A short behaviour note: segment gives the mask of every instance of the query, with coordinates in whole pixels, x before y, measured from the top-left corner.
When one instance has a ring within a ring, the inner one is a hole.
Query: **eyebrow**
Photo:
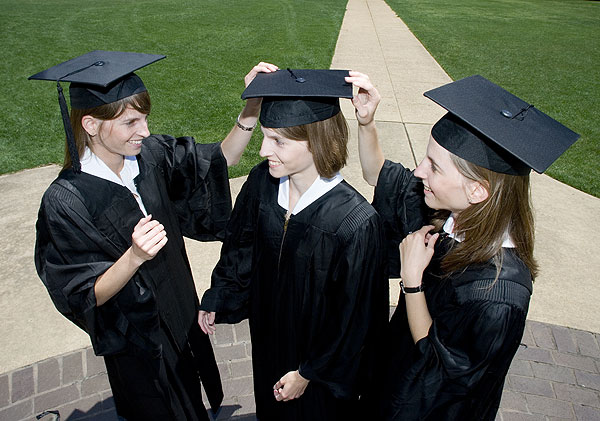
[[[432,165],[433,166],[437,169],[441,171],[441,168],[437,163],[431,156],[427,155],[427,156],[430,161]]]
[[[281,138],[281,136],[276,132],[271,129],[263,128],[261,125],[260,129],[263,135],[266,136],[273,138]],[[269,130],[269,132],[266,131]]]
[[[127,118],[126,117],[123,121],[127,123],[142,119],[143,118],[147,118],[148,116],[148,114],[143,114],[144,117],[140,116],[135,116]]]

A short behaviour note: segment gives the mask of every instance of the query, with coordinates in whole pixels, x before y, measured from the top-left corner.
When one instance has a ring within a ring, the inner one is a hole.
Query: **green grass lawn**
[[[600,2],[585,0],[386,0],[451,77],[456,80],[473,74],[480,74],[534,105],[581,135],[580,139],[547,170],[548,175],[600,198],[600,121],[596,115],[600,110]]]
[[[190,135],[203,142],[219,141],[228,133],[243,105],[240,95],[244,88],[243,77],[258,61],[269,61],[282,67],[303,68],[329,68],[347,0],[140,0],[130,1],[108,0],[0,0],[0,29],[3,57],[0,63],[3,85],[0,103],[0,174],[51,163],[63,163],[64,135],[57,99],[56,84],[51,82],[27,81],[27,77],[46,68],[95,49],[142,52],[167,55],[166,59],[139,71],[152,97],[153,107],[150,123],[151,132],[178,136]],[[240,164],[230,171],[231,176],[246,174],[259,160],[260,137],[256,133]]]

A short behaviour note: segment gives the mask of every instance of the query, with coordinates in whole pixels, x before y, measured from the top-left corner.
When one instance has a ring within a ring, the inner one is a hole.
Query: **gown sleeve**
[[[231,213],[231,199],[226,158],[222,155],[221,143],[200,144],[191,137],[182,137],[176,138],[165,135],[154,135],[145,140],[145,144],[158,162],[162,162],[162,167],[167,185],[169,197],[175,208],[183,235],[201,241],[223,240],[224,230]]]
[[[252,172],[237,197],[235,206],[225,231],[225,236],[221,250],[220,258],[212,273],[211,280],[211,287],[204,292],[199,309],[206,311],[216,311],[216,323],[236,323],[248,317],[253,250],[255,209],[250,191]]]
[[[484,397],[487,392],[493,394],[495,390],[501,390],[505,374],[521,340],[525,324],[529,293],[524,288],[521,297],[515,302],[511,303],[482,299],[446,306],[434,319],[427,336],[418,341],[412,355],[402,363],[403,367],[398,377],[393,382],[391,419],[434,419],[438,416],[459,419],[466,414],[477,413],[477,407],[494,401],[495,396]],[[471,402],[468,397],[480,386],[483,375],[488,376],[486,386],[491,386],[488,391],[478,390],[478,402]],[[495,375],[495,381],[489,383],[489,376]]]
[[[421,228],[425,223],[428,211],[424,201],[423,186],[419,179],[414,176],[412,171],[408,170],[400,164],[386,160],[380,173],[374,193],[373,206],[381,216],[386,236],[386,246],[388,253],[389,274],[390,278],[400,278],[400,263],[399,244],[408,234]]]
[[[336,398],[352,398],[360,393],[362,375],[369,369],[375,345],[387,323],[389,310],[388,283],[385,271],[383,247],[384,240],[379,217],[371,206],[365,202],[354,210],[352,215],[344,221],[338,232],[341,242],[341,250],[334,264],[331,279],[321,297],[312,297],[314,304],[313,311],[307,312],[305,324],[311,331],[303,336],[310,340],[306,347],[309,356],[300,364],[299,372],[305,378],[325,385]]]
[[[111,299],[102,306],[97,307],[94,286],[96,279],[110,267],[118,257],[118,251],[99,233],[78,192],[72,185],[55,182],[49,188],[43,198],[36,225],[37,231],[35,250],[35,262],[38,273],[57,309],[67,318],[89,334],[95,351],[99,356],[121,351],[126,345],[125,335],[129,322],[118,307],[116,300]],[[151,301],[150,291],[146,289],[134,300]],[[125,294],[130,292],[125,288]],[[110,253],[111,248],[115,256]]]

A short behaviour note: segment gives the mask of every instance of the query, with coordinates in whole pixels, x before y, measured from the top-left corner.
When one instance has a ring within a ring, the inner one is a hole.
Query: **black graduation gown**
[[[252,345],[253,370],[257,417],[261,420],[351,420],[356,414],[356,400],[366,382],[365,376],[372,372],[374,344],[388,320],[389,308],[387,279],[384,266],[383,237],[379,217],[371,206],[347,182],[342,182],[297,214],[291,216],[285,229],[285,210],[277,204],[279,180],[270,176],[266,160],[254,168],[238,197],[227,230],[219,261],[212,274],[212,286],[203,296],[201,308],[217,313],[217,322],[235,323],[249,316]],[[287,372],[299,369],[300,375],[311,380],[303,396],[293,401],[277,402],[273,395],[273,386]]]
[[[390,342],[388,355],[383,360],[382,373],[377,394],[373,399],[383,409],[379,419],[393,420],[494,420],[499,406],[505,377],[522,338],[532,287],[531,273],[512,249],[505,249],[503,265],[498,279],[495,283],[496,269],[493,263],[470,267],[449,277],[441,272],[440,261],[455,240],[443,235],[436,245],[434,256],[423,277],[426,299],[433,322],[427,336],[414,344],[409,328],[406,312],[405,299],[402,294],[390,324]],[[373,204],[386,222],[399,226],[392,234],[401,232],[406,228],[401,221],[404,216],[415,211],[405,207],[418,202],[407,196],[407,187],[414,189],[415,177],[401,165],[386,161],[379,177]],[[402,239],[398,236],[392,240],[398,244]],[[404,201],[396,200],[403,195],[408,198]],[[419,225],[427,218],[423,215],[419,221]],[[393,259],[399,259],[398,249]]]
[[[198,145],[193,139],[154,135],[144,140],[138,160],[140,173],[134,181],[148,213],[164,225],[169,241],[153,259],[144,263],[122,290],[101,306],[97,306],[93,282],[130,248],[133,229],[143,214],[131,192],[125,187],[86,173],[76,174],[70,169],[61,172],[44,194],[38,216],[35,260],[37,271],[58,310],[70,320],[89,334],[95,354],[104,356],[118,413],[129,420],[165,419],[184,420],[208,419],[202,403],[200,376],[212,406],[218,407],[222,399],[221,384],[210,342],[197,325],[198,300],[184,244],[183,235],[200,240],[215,240],[222,237],[231,208],[226,162],[218,144]]]

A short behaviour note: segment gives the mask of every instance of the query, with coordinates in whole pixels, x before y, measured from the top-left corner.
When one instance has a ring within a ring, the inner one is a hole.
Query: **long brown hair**
[[[308,150],[312,153],[315,166],[320,176],[327,178],[331,178],[346,165],[348,154],[347,144],[348,142],[348,128],[346,120],[340,111],[337,115],[325,120],[303,125],[281,128],[277,128],[271,129],[281,136],[289,139],[303,141],[308,141]]]
[[[89,146],[91,140],[89,135],[82,126],[82,118],[87,115],[101,120],[100,127],[104,121],[116,119],[123,113],[128,106],[130,106],[139,112],[145,114],[149,114],[151,110],[151,104],[150,97],[147,91],[146,91],[127,97],[115,102],[89,109],[71,109],[70,118],[78,154],[80,158],[82,157],[86,146]],[[68,145],[65,148],[65,156],[63,165],[63,169],[71,168],[72,164],[68,149]]]
[[[502,246],[507,234],[514,244],[517,254],[530,271],[533,279],[537,276],[538,266],[533,256],[534,240],[534,221],[531,205],[529,175],[522,176],[503,174],[489,170],[451,154],[452,160],[460,173],[468,179],[481,183],[488,191],[488,198],[480,203],[472,204],[456,216],[454,227],[454,234],[465,239],[455,245],[442,260],[442,269],[447,273],[459,271],[472,264],[480,264],[493,260],[499,273],[502,264],[504,253]],[[448,210],[436,213],[432,222],[440,230],[449,214]]]

